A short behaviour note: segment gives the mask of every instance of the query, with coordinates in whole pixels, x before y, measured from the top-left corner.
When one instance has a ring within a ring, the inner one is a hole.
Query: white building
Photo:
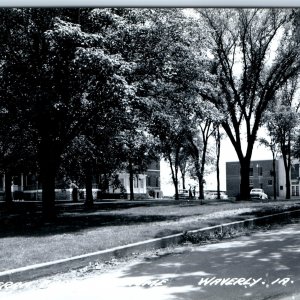
[[[135,195],[137,198],[142,195],[144,195],[147,193],[147,189],[146,182],[147,175],[143,174],[135,174],[133,180],[133,191]],[[130,190],[130,178],[129,173],[128,173],[123,172],[118,174],[118,179],[120,180],[121,184],[128,194]],[[109,193],[113,194],[117,194],[122,193],[122,188],[118,188],[114,189],[110,184],[109,189]]]
[[[291,193],[291,197],[296,197],[300,195],[299,192],[300,188],[299,175],[299,160],[295,158],[292,162],[292,165],[290,173]],[[286,194],[286,180],[284,164],[282,157],[281,159],[278,159],[278,185],[279,197],[281,198],[285,198]]]

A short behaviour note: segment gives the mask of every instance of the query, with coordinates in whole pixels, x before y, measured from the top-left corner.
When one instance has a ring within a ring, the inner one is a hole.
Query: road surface
[[[60,276],[31,283],[26,287],[16,289],[17,283],[0,291],[0,299],[27,299],[33,300],[38,299],[45,300],[52,299],[75,300],[79,299],[98,300],[106,299],[135,300],[180,300],[184,299],[227,300],[249,299],[262,300],[272,299],[289,300],[300,300],[300,223],[295,224],[285,225],[269,231],[263,231],[223,242],[201,246],[188,245],[170,250],[165,250],[149,256],[133,259],[128,262],[119,264],[105,271],[97,270],[86,272],[80,277],[72,275]]]

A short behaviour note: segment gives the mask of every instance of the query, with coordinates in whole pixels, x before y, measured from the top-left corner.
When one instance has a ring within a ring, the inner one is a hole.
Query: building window
[[[280,190],[283,190],[283,186],[280,186]]]
[[[292,186],[292,196],[299,196],[299,186],[298,185],[296,186]]]
[[[262,168],[263,167],[259,166],[257,167],[258,175],[258,176],[262,176],[263,172]]]
[[[273,180],[268,180],[268,185],[273,185]]]
[[[140,183],[140,188],[144,189],[142,188],[144,188],[144,180],[143,179],[139,179]]]
[[[263,189],[263,183],[261,183],[259,184],[261,189]]]
[[[291,179],[294,180],[298,180],[299,176],[299,164],[294,164],[293,166],[292,164],[291,171]]]
[[[253,168],[250,168],[249,171],[249,176],[253,176]]]
[[[139,179],[138,181],[138,176],[136,176],[133,178],[134,188],[138,188],[138,183]]]

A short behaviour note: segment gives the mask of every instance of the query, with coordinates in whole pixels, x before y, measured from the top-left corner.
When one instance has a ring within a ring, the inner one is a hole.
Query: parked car
[[[216,191],[209,191],[205,192],[204,198],[207,199],[217,199],[218,197],[218,192]],[[220,191],[220,199],[224,199],[224,200],[228,199],[228,196],[225,191]]]
[[[250,191],[250,198],[253,199],[260,199],[264,200],[269,198],[268,197],[267,194],[265,194],[263,189],[257,188],[255,188]]]
[[[226,200],[228,199],[228,196],[225,191],[221,191],[220,194],[221,199]]]
[[[180,190],[178,191],[179,199],[187,199],[191,198],[189,196],[189,190],[185,189],[184,190]],[[175,194],[174,197],[175,199]]]

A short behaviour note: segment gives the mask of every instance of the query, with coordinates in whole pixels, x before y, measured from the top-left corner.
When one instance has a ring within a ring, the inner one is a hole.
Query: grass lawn
[[[0,216],[0,254],[0,271],[7,270],[30,265],[69,257],[128,244],[135,242],[185,231],[231,221],[244,215],[250,216],[257,215],[262,210],[270,210],[294,207],[300,207],[300,201],[286,201],[266,202],[262,203],[256,202],[240,202],[230,203],[226,202],[214,203],[209,202],[201,205],[194,201],[177,204],[171,203],[162,203],[145,205],[141,204],[117,207],[113,209],[107,209],[106,205],[96,206],[94,210],[85,211],[81,209],[74,210],[71,206],[67,206],[59,212],[57,220],[53,223],[43,224],[39,221],[40,215],[38,211],[30,211],[21,216],[17,214],[8,214]]]

